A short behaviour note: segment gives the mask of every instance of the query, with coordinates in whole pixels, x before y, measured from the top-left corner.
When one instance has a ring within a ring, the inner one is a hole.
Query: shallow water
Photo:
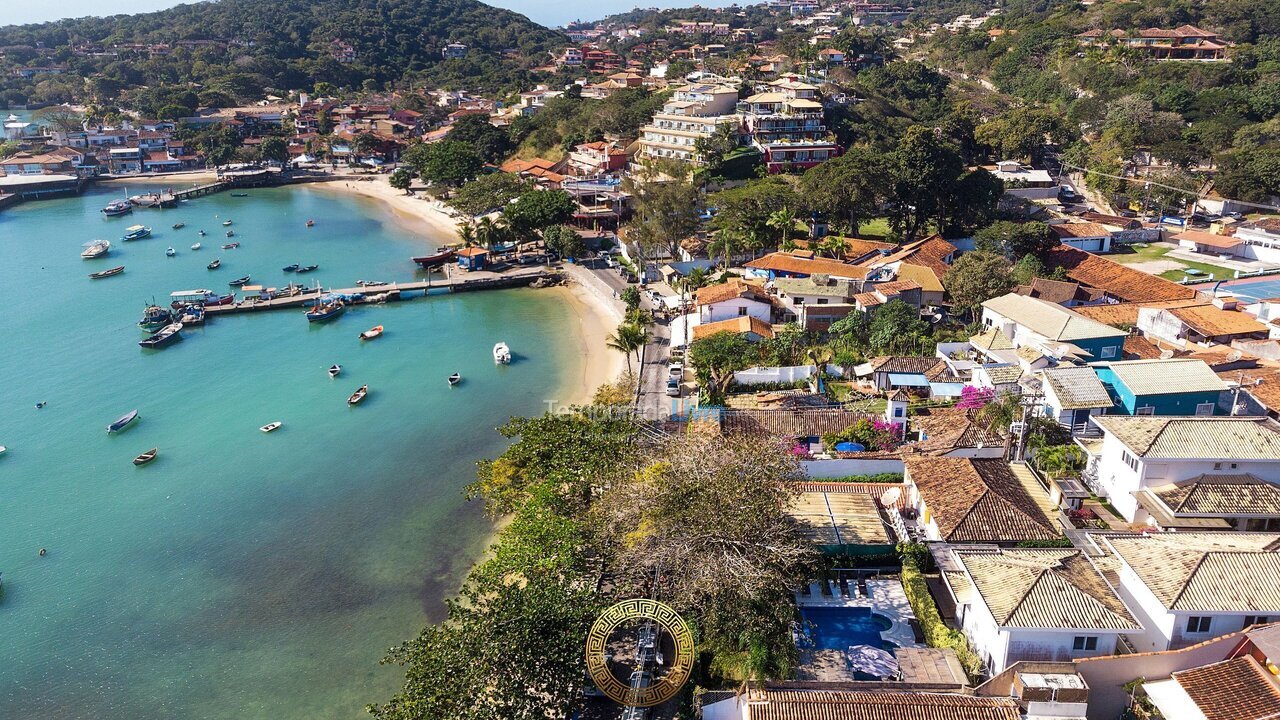
[[[115,185],[74,198],[29,203],[0,212],[0,440],[10,451],[0,459],[0,693],[3,717],[112,718],[356,718],[364,704],[385,699],[402,681],[401,668],[376,665],[385,651],[435,618],[484,544],[492,526],[460,494],[479,458],[498,451],[503,441],[492,429],[510,415],[541,412],[580,371],[571,313],[554,291],[514,290],[444,296],[352,310],[328,325],[308,325],[299,309],[217,318],[165,350],[143,351],[136,322],[149,299],[166,303],[170,291],[205,287],[226,293],[228,280],[251,273],[256,283],[285,284],[284,264],[320,264],[304,281],[347,287],[357,279],[406,280],[415,277],[409,258],[435,245],[379,218],[378,204],[303,188],[251,191],[247,199],[224,194],[108,220],[97,209],[124,190]],[[80,246],[97,237],[113,241],[110,257],[84,262]],[[118,436],[105,434],[106,424],[135,407],[141,420]],[[489,351],[499,338],[511,344],[517,362],[495,368]],[[153,226],[155,237],[126,243],[117,238],[135,222]],[[222,251],[224,218],[233,218],[240,249]],[[349,409],[344,399],[364,382],[372,388],[367,402]],[[154,445],[161,454],[149,467],[133,467],[132,457]],[[383,338],[361,344],[357,333],[379,323],[388,328]],[[122,264],[125,274],[92,282],[86,273]],[[277,419],[285,426],[269,436],[257,428]],[[463,385],[450,389],[445,376],[461,370]],[[345,368],[335,381],[324,370],[335,361]],[[204,269],[215,255],[224,261],[218,272]]]

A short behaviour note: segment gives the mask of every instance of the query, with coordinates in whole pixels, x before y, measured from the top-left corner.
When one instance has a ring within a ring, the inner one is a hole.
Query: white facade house
[[[1102,431],[1102,440],[1078,441],[1088,457],[1085,478],[1099,494],[1105,496],[1128,522],[1144,522],[1146,516],[1139,503],[1138,492],[1207,476],[1241,476],[1248,474],[1270,483],[1280,483],[1280,425],[1267,418],[1102,415],[1090,418]]]
[[[715,322],[746,316],[756,318],[766,323],[771,319],[772,305],[766,292],[758,286],[734,279],[728,283],[700,288],[695,295],[695,302],[698,310],[699,324]]]
[[[992,675],[1019,661],[1066,661],[1114,654],[1119,635],[1142,630],[1130,610],[1080,549],[1006,549],[968,548],[950,550],[950,561],[942,563],[942,576],[955,601],[957,621]]]
[[[667,158],[696,163],[701,161],[695,147],[697,139],[711,137],[720,125],[731,125],[736,128],[739,123],[736,108],[738,95],[735,87],[706,83],[687,85],[676,90],[673,96],[655,116],[651,122],[640,129],[640,156],[650,158]]]
[[[1030,347],[1049,358],[1093,361],[1120,358],[1126,332],[1085,317],[1070,309],[1040,299],[1012,293],[983,302],[982,323],[986,328],[1000,330],[1015,348]]]
[[[1119,561],[1118,592],[1142,627],[1141,632],[1126,635],[1137,651],[1149,652],[1183,648],[1255,625],[1280,620],[1280,535],[1272,533],[1209,533],[1180,532],[1131,535],[1097,535],[1096,543]]]
[[[1280,264],[1280,218],[1269,217],[1237,226],[1234,238],[1242,243],[1234,249],[1234,254],[1246,259],[1254,259],[1271,264]]]

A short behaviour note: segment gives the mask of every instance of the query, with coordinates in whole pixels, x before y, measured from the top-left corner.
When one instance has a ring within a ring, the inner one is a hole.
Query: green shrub
[[[904,558],[901,576],[903,587],[917,619],[920,623],[927,643],[930,647],[949,648],[954,650],[961,664],[971,679],[976,680],[981,677],[984,671],[983,663],[970,647],[966,638],[962,632],[950,628],[943,621],[923,575],[913,559]]]
[[[1022,548],[1068,548],[1073,547],[1071,540],[1065,536],[1063,536],[1049,540],[1025,540],[1017,543],[1015,547]]]
[[[853,475],[825,478],[809,478],[815,482],[850,483],[867,483],[900,484],[904,481],[904,475],[901,473],[876,473],[878,474]]]

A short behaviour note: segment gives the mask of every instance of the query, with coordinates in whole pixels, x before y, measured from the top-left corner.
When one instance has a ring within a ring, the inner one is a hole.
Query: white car
[[[668,368],[670,376],[678,379],[683,378],[684,370],[683,364],[678,362],[672,362]]]

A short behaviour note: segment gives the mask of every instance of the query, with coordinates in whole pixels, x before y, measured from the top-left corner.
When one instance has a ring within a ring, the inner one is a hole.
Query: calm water
[[[491,526],[460,495],[477,459],[501,448],[493,428],[509,415],[539,412],[581,368],[570,313],[554,291],[508,291],[441,297],[353,310],[329,325],[309,326],[298,310],[219,318],[164,351],[142,351],[136,324],[146,300],[201,286],[226,292],[226,281],[251,272],[255,280],[283,285],[282,266],[295,262],[322,266],[305,279],[348,287],[358,279],[398,280],[414,276],[407,258],[432,244],[374,218],[377,205],[307,189],[252,191],[249,199],[221,195],[108,220],[96,210],[123,191],[118,187],[0,211],[0,442],[10,449],[0,460],[0,696],[5,718],[353,718],[398,687],[402,669],[376,665],[383,652],[434,618],[484,544]],[[80,260],[81,244],[98,237],[114,241],[109,258]],[[507,340],[517,355],[511,367],[494,367],[489,352],[497,339]],[[122,434],[108,436],[104,426],[134,407],[142,419]],[[140,222],[155,227],[153,239],[118,243],[123,227]],[[222,251],[224,218],[233,218],[241,249]],[[373,390],[364,405],[348,409],[344,399],[363,382]],[[162,451],[156,463],[136,469],[130,459],[154,445]],[[382,339],[361,344],[357,333],[379,323],[388,328]],[[122,264],[122,276],[91,282],[86,273]],[[445,376],[462,370],[465,383],[450,390]],[[285,427],[267,436],[257,428],[276,419]],[[345,367],[337,381],[324,372],[335,361]],[[223,259],[222,270],[204,269],[215,255]]]

